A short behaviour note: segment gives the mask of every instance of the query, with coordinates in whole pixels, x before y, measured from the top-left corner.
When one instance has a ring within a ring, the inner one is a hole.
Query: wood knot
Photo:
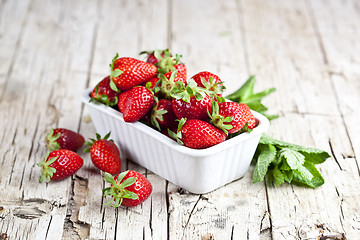
[[[1,233],[0,236],[0,240],[7,240],[7,234],[5,233]]]
[[[210,233],[207,234],[203,236],[202,236],[201,240],[215,240],[214,236]]]

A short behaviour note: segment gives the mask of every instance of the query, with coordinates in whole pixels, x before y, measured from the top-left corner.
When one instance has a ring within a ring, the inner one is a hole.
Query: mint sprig
[[[306,147],[278,140],[264,134],[261,138],[254,158],[256,163],[253,175],[253,183],[264,181],[265,175],[278,186],[285,182],[297,184],[313,188],[316,188],[324,184],[324,179],[314,165],[322,163],[331,156],[325,151],[319,149]]]
[[[278,140],[267,135],[263,134],[261,138],[254,157],[255,167],[253,175],[253,182],[255,183],[263,181],[266,177],[278,186],[285,182],[315,188],[324,184],[324,180],[322,176],[315,166],[317,164],[323,163],[326,159],[330,157],[329,153],[319,149],[306,147]],[[255,76],[251,76],[239,89],[225,97],[228,99],[240,103],[246,103],[250,109],[254,110],[264,115],[270,120],[278,118],[278,115],[267,115],[266,112],[269,109],[261,103],[263,98],[276,90],[275,88],[270,88],[258,93],[254,93]],[[230,136],[233,137],[243,132],[243,130]]]
[[[268,118],[270,120],[277,118],[278,118],[278,115],[269,115],[265,112],[269,109],[261,103],[262,99],[276,90],[275,88],[270,88],[260,92],[256,93],[254,93],[254,85],[256,80],[255,76],[251,76],[239,89],[231,94],[224,97],[232,101],[240,103],[244,103],[248,105],[250,109],[251,109],[262,114]]]

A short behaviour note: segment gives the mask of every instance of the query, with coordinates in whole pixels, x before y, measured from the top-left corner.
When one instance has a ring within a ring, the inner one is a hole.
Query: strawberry
[[[208,115],[207,110],[208,112],[211,108],[211,103],[212,105],[211,98],[207,95],[205,95],[203,99],[198,100],[195,96],[191,96],[189,102],[187,102],[181,99],[177,99],[175,98],[172,100],[174,113],[175,113],[178,119],[184,118],[193,119],[197,119],[206,120]]]
[[[153,90],[156,94],[160,93],[159,94],[160,97],[168,99],[172,99],[172,94],[175,90],[179,89],[183,89],[185,88],[187,83],[186,79],[179,77],[178,70],[176,70],[176,71],[163,74],[160,74],[160,78],[158,84]]]
[[[126,122],[134,122],[142,118],[143,117],[150,111],[153,106],[155,101],[154,98],[153,94],[150,90],[143,86],[139,86],[137,87],[132,88],[134,89],[129,90],[123,107],[123,117]]]
[[[191,79],[188,84],[184,90],[176,91],[173,93],[173,97],[172,101],[174,113],[178,119],[184,118],[191,119],[195,119],[206,120],[208,116],[208,111],[211,111],[212,100],[207,94],[197,87],[195,82]]]
[[[176,54],[174,58],[173,56],[169,50],[170,49],[166,49],[164,50],[156,50],[148,52],[143,52],[140,54],[144,53],[148,54],[147,62],[153,64],[158,68],[157,71],[158,73],[162,73],[164,74],[170,72],[170,74],[176,70],[178,70],[178,78],[181,78],[185,80],[187,79],[187,71],[186,66],[182,63],[180,61],[181,55]]]
[[[83,164],[83,159],[76,153],[70,150],[64,149],[59,149],[46,154],[41,163],[36,164],[41,168],[41,175],[39,181],[43,182],[45,179],[47,183],[51,180],[57,181],[62,180],[72,175],[80,169]]]
[[[103,197],[111,196],[111,199],[105,204],[114,207],[118,207],[121,205],[127,207],[133,207],[138,205],[142,203],[151,195],[152,191],[152,186],[150,182],[143,175],[138,172],[130,170],[123,172],[113,178],[111,174],[105,173],[104,180],[112,185],[104,189],[103,190]]]
[[[118,95],[119,95],[118,91],[115,91],[111,88],[110,83],[110,76],[108,76],[98,83],[91,93],[91,97],[90,102],[100,102],[105,104],[108,106],[113,106],[117,104],[118,100]]]
[[[156,77],[153,77],[149,79],[141,85],[147,87],[148,89],[153,90],[153,89],[157,84],[159,80],[159,78],[155,76]]]
[[[159,130],[169,128],[173,128],[177,126],[176,117],[172,107],[172,101],[165,99],[160,99],[154,108],[152,109],[151,114],[151,121],[152,125],[156,127]]]
[[[222,96],[222,92],[225,90],[225,86],[223,86],[223,83],[220,78],[216,75],[207,71],[203,71],[193,75],[192,79],[198,84],[196,85],[203,88],[212,94],[209,95],[212,97],[217,97],[218,98]]]
[[[161,59],[165,57],[165,53],[167,56],[171,56],[169,49],[165,49],[165,50],[146,51],[141,52],[140,55],[145,54],[147,55],[147,62],[154,65],[160,61]],[[157,56],[156,58],[155,53],[156,51]]]
[[[212,109],[212,113],[210,122],[217,127],[223,130],[227,133],[232,134],[237,132],[243,129],[247,123],[247,129],[252,129],[256,126],[256,122],[255,118],[251,112],[249,107],[243,103],[229,102],[225,102],[219,103],[213,102]]]
[[[141,84],[150,78],[156,76],[157,68],[153,65],[149,63],[133,58],[127,57],[118,58],[118,54],[117,53],[113,60],[111,65],[110,63],[111,71],[110,77],[115,84],[117,88],[123,91],[128,90],[136,86]]]
[[[186,64],[175,64],[174,67],[176,69],[172,69],[171,73],[172,72],[176,70],[178,71],[178,76],[176,77],[181,78],[185,80],[187,79],[187,69],[185,65]]]
[[[120,92],[118,99],[118,108],[121,113],[123,113],[124,109],[125,101],[126,103],[127,96],[129,92],[130,91],[125,91],[121,93]]]
[[[223,131],[215,127],[209,123],[198,119],[188,119],[182,118],[179,123],[177,133],[175,133],[169,130],[169,136],[177,140],[177,142],[187,147],[195,149],[202,149],[210,147],[225,141],[226,135]]]
[[[68,129],[62,128],[56,128],[50,130],[46,138],[47,149],[48,148],[51,152],[52,151],[59,149],[65,149],[73,151],[76,151],[84,144],[85,140],[83,136],[75,132]]]
[[[97,168],[104,172],[107,172],[111,174],[115,174],[120,172],[121,168],[121,162],[120,153],[118,148],[113,141],[114,140],[109,139],[110,132],[103,138],[98,134],[96,134],[96,139],[91,139],[85,144],[89,146],[84,152],[90,152],[90,156],[93,163]]]

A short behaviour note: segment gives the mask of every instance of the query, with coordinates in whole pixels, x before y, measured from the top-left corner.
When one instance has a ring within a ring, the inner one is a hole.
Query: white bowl
[[[82,100],[87,107],[90,114],[97,133],[103,136],[111,130],[111,137],[120,148],[121,156],[129,159],[135,162],[160,176],[192,193],[201,194],[209,192],[244,176],[249,167],[262,133],[268,129],[269,125],[268,119],[259,113],[252,111],[253,115],[259,120],[259,124],[251,133],[244,133],[209,148],[203,149],[193,149],[182,146],[175,141],[146,125],[140,122],[128,123],[123,120],[122,113],[116,110],[102,104],[90,103],[90,92],[93,90],[89,88],[83,92]]]

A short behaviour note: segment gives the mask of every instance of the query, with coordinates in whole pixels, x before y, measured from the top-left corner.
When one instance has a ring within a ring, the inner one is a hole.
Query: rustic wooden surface
[[[359,0],[277,0],[273,1],[251,0],[208,1],[140,0],[125,1],[89,0],[74,1],[0,0],[0,239],[155,239],[348,239],[360,239],[360,179],[359,175],[360,137],[360,5]],[[272,113],[280,114],[280,118],[272,122],[268,133],[276,138],[295,143],[326,150],[333,156],[318,167],[325,178],[325,184],[316,190],[285,184],[275,188],[270,182],[252,183],[252,165],[245,177],[208,194],[199,195],[191,194],[141,167],[124,160],[123,167],[137,170],[146,174],[154,188],[151,198],[138,207],[113,209],[102,205],[101,189],[104,185],[99,173],[93,166],[88,155],[80,153],[86,162],[76,175],[63,181],[38,184],[39,169],[36,165],[46,151],[44,138],[50,127],[63,127],[78,131],[87,138],[94,136],[95,131],[88,113],[79,99],[83,90],[93,86],[109,72],[108,64],[117,51],[122,56],[138,57],[140,51],[166,47],[183,54],[190,76],[201,70],[207,70],[218,74],[226,83],[228,93],[237,88],[253,73],[257,76],[256,91],[275,86],[278,90],[264,101]]]

